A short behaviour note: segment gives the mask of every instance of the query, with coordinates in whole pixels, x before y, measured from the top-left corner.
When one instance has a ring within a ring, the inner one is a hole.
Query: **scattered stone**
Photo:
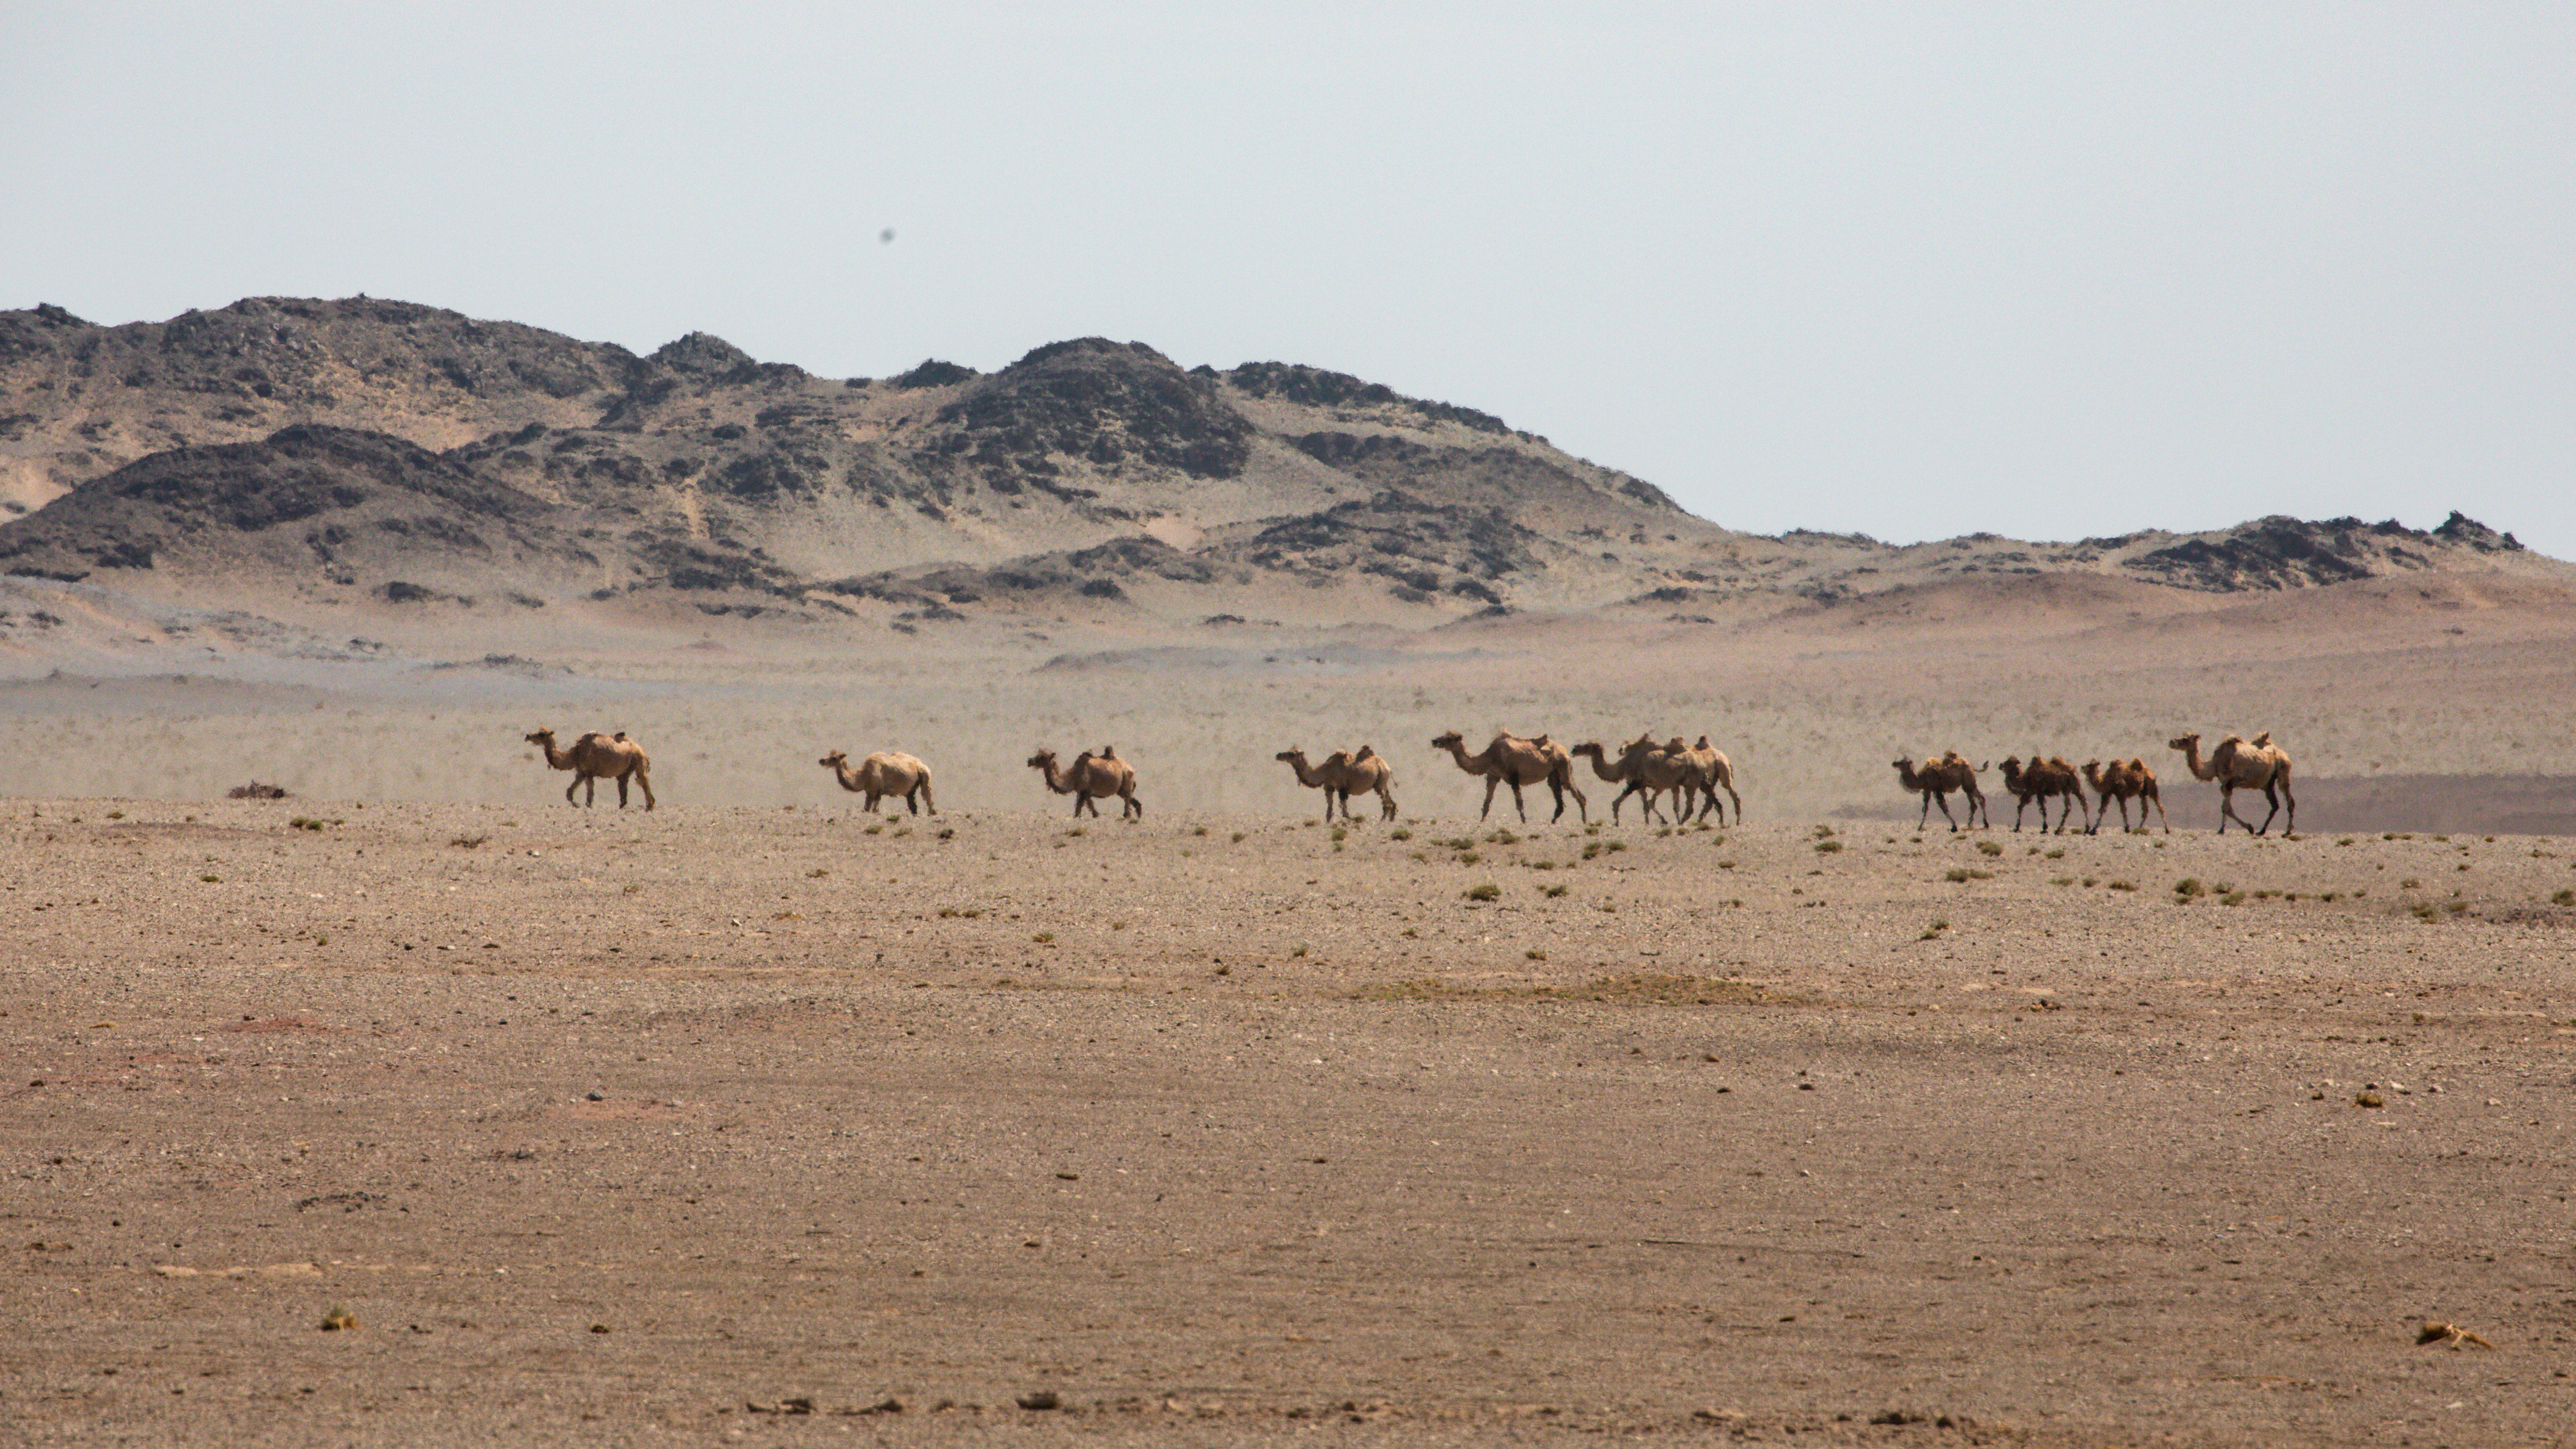
[[[1021,1409],[1031,1411],[1051,1411],[1062,1407],[1058,1394],[1050,1390],[1039,1390],[1017,1396],[1016,1403]]]
[[[359,1320],[345,1308],[334,1305],[325,1316],[319,1326],[321,1331],[353,1331],[359,1327]]]
[[[2495,1345],[2481,1336],[2458,1325],[2439,1321],[2428,1321],[2423,1324],[2417,1341],[2419,1346],[2438,1343],[2455,1350],[2472,1345],[2493,1350]]]

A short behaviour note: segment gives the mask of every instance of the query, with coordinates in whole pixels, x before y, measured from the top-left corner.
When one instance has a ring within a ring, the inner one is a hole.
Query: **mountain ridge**
[[[1269,610],[1427,626],[1491,611],[1641,610],[1687,621],[1693,604],[1763,593],[1817,608],[1941,578],[2097,573],[2202,593],[2300,589],[2415,572],[2502,569],[2576,584],[2576,570],[2456,513],[2438,528],[2270,517],[2222,530],[2034,543],[1981,534],[1908,546],[1803,530],[1765,539],[1693,517],[1644,480],[1573,457],[1489,414],[1298,363],[1184,368],[1146,344],[1089,337],[1042,344],[992,374],[933,359],[891,379],[823,379],[695,331],[647,354],[417,304],[258,297],[161,322],[98,327],[53,306],[0,314],[0,495],[23,515],[0,525],[0,572],[168,588],[181,580],[253,578],[316,603],[542,607],[547,600],[674,597],[713,611],[859,616],[904,629],[1014,611],[1142,612],[1178,623]]]

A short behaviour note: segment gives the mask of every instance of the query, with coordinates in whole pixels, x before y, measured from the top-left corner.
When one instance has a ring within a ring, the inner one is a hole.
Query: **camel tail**
[[[937,813],[933,792],[931,770],[924,765],[920,782],[924,805],[928,812],[933,814]]]

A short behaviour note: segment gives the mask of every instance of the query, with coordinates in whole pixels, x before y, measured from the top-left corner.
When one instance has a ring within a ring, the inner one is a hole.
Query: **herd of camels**
[[[1498,788],[1509,784],[1517,813],[1527,822],[1524,787],[1545,784],[1555,799],[1554,820],[1561,819],[1568,794],[1587,823],[1589,802],[1575,783],[1574,759],[1587,758],[1597,778],[1626,787],[1610,804],[1614,824],[1622,803],[1637,794],[1648,822],[1662,822],[1657,800],[1669,794],[1674,825],[1742,815],[1730,759],[1703,736],[1687,747],[1678,735],[1659,743],[1649,731],[1612,752],[1597,741],[1565,747],[1544,734],[1526,738],[1503,731],[1472,755],[1454,729],[1430,741],[1468,775],[1486,781],[1480,821],[1489,817]],[[2141,758],[2071,765],[2064,757],[2003,760],[2002,784],[2016,800],[2015,831],[2035,801],[2043,834],[2052,797],[2060,803],[2055,833],[2065,833],[2071,814],[2086,812],[2086,786],[2096,797],[2084,830],[2095,834],[2115,802],[2129,831],[2129,801],[2138,801],[2138,829],[2144,830],[2149,803],[2170,833],[2155,774]],[[2262,836],[2287,804],[2286,834],[2296,833],[2291,760],[2266,731],[2249,739],[2227,734],[2204,759],[2196,732],[2170,740],[2195,779],[2220,785],[2222,836],[2229,821]],[[594,804],[599,780],[613,780],[624,809],[630,780],[643,792],[646,811],[655,807],[646,752],[624,733],[585,732],[569,749],[559,747],[553,730],[543,727],[523,737],[540,748],[550,768],[574,772],[566,802]],[[1352,820],[1351,795],[1375,794],[1383,822],[1397,818],[1392,763],[1365,744],[1310,764],[1302,748],[1276,754],[1301,784],[1324,792],[1324,820]],[[1074,795],[1074,815],[1099,815],[1097,800],[1118,798],[1124,819],[1142,819],[1135,768],[1106,746],[1059,767],[1054,751],[1041,749],[1025,762],[1053,793]],[[871,752],[854,770],[842,750],[818,760],[873,813],[882,800],[901,797],[910,813],[936,812],[929,765],[905,752]],[[1965,793],[1970,827],[1992,825],[1976,776],[1987,768],[1952,749],[1917,766],[1909,755],[1893,762],[1903,789],[1921,795],[1920,830],[1937,803],[1955,833],[1961,826],[1946,800],[1952,791]],[[2258,827],[2236,813],[2232,801],[2238,789],[2261,789],[2271,809]]]

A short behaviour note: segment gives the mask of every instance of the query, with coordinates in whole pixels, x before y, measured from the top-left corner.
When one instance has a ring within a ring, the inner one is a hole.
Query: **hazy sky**
[[[55,302],[96,321],[152,320],[257,294],[394,296],[647,350],[695,328],[826,375],[886,375],[930,355],[995,369],[1038,343],[1088,334],[1146,341],[1184,364],[1304,361],[1479,409],[1657,483],[1707,518],[1765,532],[1805,526],[1909,540],[1983,529],[2035,539],[2220,525],[2271,512],[2437,523],[2454,506],[2564,558],[2576,543],[2576,5],[2464,5],[1143,5],[181,5],[0,1],[0,306]]]

